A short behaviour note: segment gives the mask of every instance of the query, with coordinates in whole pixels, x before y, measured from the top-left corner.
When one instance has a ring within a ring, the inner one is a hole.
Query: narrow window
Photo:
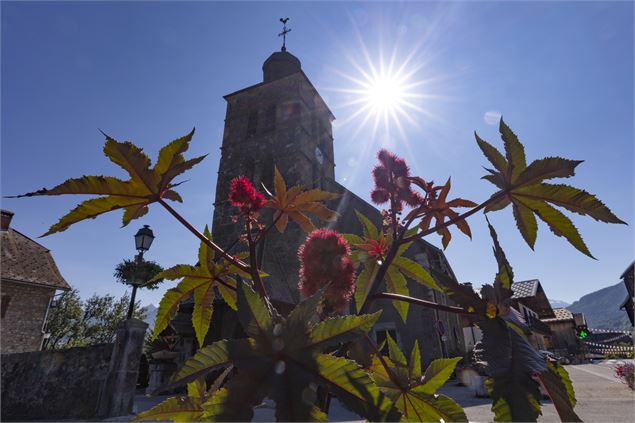
[[[4,318],[9,304],[11,299],[12,298],[8,295],[2,295],[1,298],[0,308],[0,312],[1,318]]]
[[[264,130],[269,131],[274,130],[276,126],[276,105],[274,104],[268,107],[266,114],[264,125]]]
[[[258,112],[259,111],[255,110],[250,112],[248,120],[247,131],[247,135],[250,136],[255,134],[257,129],[258,117]]]

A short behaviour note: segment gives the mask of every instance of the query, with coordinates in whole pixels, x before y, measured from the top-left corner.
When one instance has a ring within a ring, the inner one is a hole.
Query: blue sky
[[[288,49],[302,61],[303,69],[336,115],[334,130],[337,179],[368,200],[375,152],[383,145],[405,157],[417,175],[443,183],[451,175],[454,195],[478,201],[486,200],[494,188],[480,178],[487,163],[475,144],[473,130],[500,147],[496,126],[490,124],[500,112],[525,144],[528,160],[555,155],[585,160],[569,183],[598,195],[619,217],[633,225],[633,2],[484,2],[332,3],[102,2],[62,3],[2,2],[1,188],[4,196],[55,185],[69,177],[91,174],[122,175],[102,154],[103,139],[98,128],[119,139],[133,140],[154,158],[161,145],[197,126],[190,154],[210,154],[190,175],[180,190],[186,202],[176,207],[198,228],[210,223],[225,110],[223,95],[262,81],[261,63],[280,46],[278,18],[291,17]],[[516,228],[509,209],[490,216],[519,280],[539,277],[549,297],[571,302],[584,294],[615,283],[633,257],[633,226],[603,224],[576,215],[572,217],[597,261],[585,257],[541,225],[534,253],[526,246]],[[121,213],[112,213],[38,241],[51,249],[64,277],[86,297],[95,292],[121,295],[126,287],[115,283],[111,273],[118,262],[134,255],[133,235],[143,223],[151,225],[157,237],[146,257],[165,265],[196,262],[197,241],[157,206],[145,217],[121,229]],[[411,82],[421,82],[413,91],[422,96],[404,118],[373,131],[372,119],[362,126],[364,115],[348,119],[358,108],[348,105],[356,97],[347,92],[365,72],[394,56],[394,65],[412,71]],[[456,232],[446,254],[460,281],[491,282],[496,269],[482,214],[470,219],[473,241]],[[69,197],[2,200],[2,207],[15,211],[14,227],[30,236],[40,235],[80,199]],[[140,291],[142,303],[158,303],[163,291]]]

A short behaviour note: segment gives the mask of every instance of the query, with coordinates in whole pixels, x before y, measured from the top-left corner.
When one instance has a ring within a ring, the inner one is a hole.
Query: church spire
[[[288,16],[287,18],[280,18],[280,22],[284,23],[283,24],[283,31],[277,35],[283,37],[283,44],[281,50],[282,52],[286,52],[286,34],[290,32],[292,28],[287,28],[286,24],[289,20]]]

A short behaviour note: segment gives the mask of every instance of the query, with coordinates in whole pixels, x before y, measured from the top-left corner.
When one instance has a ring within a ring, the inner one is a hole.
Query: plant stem
[[[256,244],[253,239],[252,234],[252,224],[251,219],[247,218],[246,226],[247,234],[247,238],[249,247],[250,257],[250,266],[252,278],[257,289],[258,289],[260,296],[264,299],[268,298],[267,294],[266,289],[260,277],[257,261],[256,248]]]
[[[251,268],[241,261],[236,259],[195,228],[173,208],[162,199],[159,199],[158,202],[171,214],[192,233],[204,243],[211,248],[229,262],[237,267],[241,270],[247,272],[251,272]]]
[[[279,212],[278,216],[259,234],[255,241],[256,245],[260,243],[265,237],[268,232],[278,221],[282,216],[284,214],[281,212]]]
[[[372,301],[376,299],[388,299],[393,300],[402,301],[425,307],[454,313],[458,314],[471,315],[475,315],[476,313],[468,311],[460,307],[444,305],[440,304],[434,302],[412,297],[393,293],[383,292],[369,296],[369,299]]]

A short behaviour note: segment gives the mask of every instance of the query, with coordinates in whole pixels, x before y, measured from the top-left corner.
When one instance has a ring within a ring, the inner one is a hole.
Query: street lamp
[[[135,246],[138,253],[136,257],[136,265],[135,274],[133,278],[130,282],[132,286],[131,300],[128,311],[127,320],[132,318],[134,306],[136,298],[136,292],[138,287],[143,281],[139,280],[138,277],[139,270],[143,262],[143,253],[149,249],[155,237],[154,236],[152,231],[149,227],[149,225],[145,225],[134,235],[135,241]]]

